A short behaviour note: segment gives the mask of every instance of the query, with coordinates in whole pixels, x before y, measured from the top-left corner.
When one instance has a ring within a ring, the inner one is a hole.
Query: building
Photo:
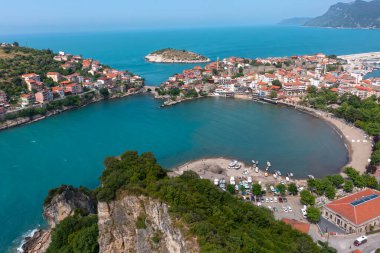
[[[47,77],[52,79],[53,81],[58,83],[59,82],[62,80],[62,77],[60,73],[56,72],[48,72],[47,75]]]
[[[21,102],[21,106],[24,107],[28,106],[34,103],[35,101],[35,96],[32,94],[23,94],[20,96]]]
[[[371,226],[376,229],[380,227],[380,192],[372,189],[365,189],[365,190],[331,202],[323,207],[322,212],[322,216],[329,221],[343,229],[348,233],[362,233],[370,230]]]
[[[53,100],[53,94],[50,90],[44,89],[46,90],[43,90],[39,92],[35,93],[35,101],[39,103],[44,103],[49,102]]]
[[[7,96],[5,92],[1,90],[0,91],[0,104],[3,104],[7,102]]]

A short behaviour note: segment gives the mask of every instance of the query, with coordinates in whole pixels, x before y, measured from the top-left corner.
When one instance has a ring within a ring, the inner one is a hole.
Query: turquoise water
[[[321,120],[289,109],[246,101],[218,99],[206,99],[182,104],[166,109],[159,108],[160,102],[145,95],[96,104],[82,109],[65,113],[55,117],[26,126],[0,133],[0,158],[1,162],[0,179],[1,204],[0,215],[3,227],[0,245],[8,245],[23,232],[33,228],[42,223],[41,214],[43,200],[48,190],[61,184],[85,185],[91,187],[97,187],[104,157],[119,154],[126,150],[153,151],[160,162],[167,169],[190,160],[208,156],[230,156],[248,162],[253,159],[264,162],[270,160],[275,168],[280,169],[284,172],[291,171],[300,178],[310,173],[319,176],[338,171],[347,161],[346,149],[333,129]]]
[[[246,161],[253,159],[262,161],[271,160],[275,168],[294,172],[299,178],[308,174],[320,176],[337,171],[347,160],[346,149],[333,130],[325,122],[289,109],[243,101],[218,99],[207,99],[159,110],[159,103],[148,96],[140,96],[97,104],[79,110],[65,113],[34,124],[0,132],[0,217],[3,227],[0,234],[0,253],[8,250],[24,232],[34,228],[43,222],[41,215],[43,200],[48,190],[61,184],[85,185],[89,187],[96,187],[102,170],[102,159],[108,155],[116,155],[128,149],[154,152],[162,164],[168,168],[190,160],[206,156],[230,156]],[[151,51],[166,47],[184,48],[198,52],[211,58],[232,56],[255,57],[278,56],[321,52],[340,54],[379,51],[380,30],[341,30],[279,27],[244,28],[150,31],[138,31],[107,33],[17,35],[0,36],[0,41],[18,41],[24,45],[39,48],[50,48],[56,51],[61,50],[94,58],[119,69],[128,69],[146,78],[148,84],[158,84],[171,75],[191,65],[181,65],[150,64],[142,58]]]
[[[72,53],[94,58],[119,69],[128,69],[145,77],[148,84],[159,84],[169,76],[191,66],[187,65],[172,65],[148,63],[144,62],[144,56],[153,51],[158,49],[170,47],[181,49],[193,50],[214,60],[219,56],[220,58],[233,56],[248,57],[289,56],[289,55],[310,54],[321,52],[328,54],[345,54],[376,51],[380,51],[380,30],[331,29],[275,26],[262,27],[215,28],[201,29],[171,30],[143,30],[123,32],[79,33],[28,35],[0,35],[0,41],[12,42],[17,41],[24,45],[39,48],[49,48],[55,51],[63,50]]]

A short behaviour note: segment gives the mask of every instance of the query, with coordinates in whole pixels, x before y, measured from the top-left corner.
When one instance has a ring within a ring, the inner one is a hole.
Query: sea
[[[0,235],[0,252],[14,252],[25,234],[45,224],[42,217],[42,203],[49,189],[64,184],[94,188],[99,185],[98,179],[103,169],[102,161],[105,157],[117,155],[126,150],[136,150],[140,152],[153,152],[162,166],[169,169],[191,160],[207,157],[222,156],[241,160],[248,163],[253,159],[263,162],[271,161],[274,169],[294,173],[296,177],[304,177],[310,174],[318,177],[337,172],[348,160],[347,149],[338,135],[327,123],[311,116],[288,108],[242,100],[218,98],[207,98],[181,104],[168,108],[159,108],[162,101],[153,99],[150,95],[139,95],[134,97],[98,103],[78,110],[71,111],[36,123],[0,132],[0,220],[2,224]],[[380,30],[345,30],[274,26],[255,27],[204,28],[155,30],[132,30],[107,32],[27,34],[0,35],[0,42],[18,42],[24,46],[65,52],[95,59],[116,69],[131,71],[145,78],[147,85],[158,85],[174,74],[195,66],[191,64],[159,64],[145,62],[144,56],[155,50],[169,47],[194,51],[214,60],[231,56],[252,58],[322,53],[335,55],[380,51]]]

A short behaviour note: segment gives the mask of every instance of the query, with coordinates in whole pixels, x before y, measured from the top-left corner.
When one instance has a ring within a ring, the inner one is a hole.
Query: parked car
[[[358,238],[354,241],[354,245],[356,246],[359,246],[367,242],[368,238],[366,236],[362,236]]]

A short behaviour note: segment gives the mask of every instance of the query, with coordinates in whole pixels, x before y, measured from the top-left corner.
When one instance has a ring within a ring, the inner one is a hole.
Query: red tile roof
[[[287,224],[289,224],[293,228],[303,233],[309,234],[308,233],[310,229],[310,225],[311,224],[302,222],[292,219],[283,218],[282,221]]]
[[[357,225],[363,224],[365,222],[380,216],[380,196],[380,192],[372,189],[367,189],[362,191],[348,196],[332,202],[326,205],[327,208],[347,219]],[[359,200],[373,194],[375,194],[379,196],[376,198],[355,206],[351,204],[354,200]]]

